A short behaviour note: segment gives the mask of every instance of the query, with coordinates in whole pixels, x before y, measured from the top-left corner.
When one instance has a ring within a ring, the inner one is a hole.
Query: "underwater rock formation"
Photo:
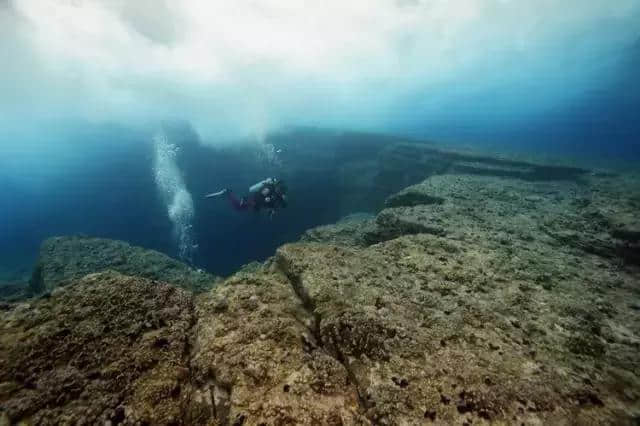
[[[198,270],[159,252],[130,245],[121,241],[97,238],[71,236],[49,238],[42,243],[39,258],[31,279],[30,286],[34,294],[51,290],[67,281],[79,278],[87,274],[108,270],[113,270],[121,273],[170,283],[191,291],[200,292],[212,288],[219,279],[203,271]]]
[[[463,174],[512,178],[531,181],[576,180],[587,174],[588,170],[576,167],[570,167],[559,165],[549,165],[528,161],[524,161],[451,151],[441,150],[430,144],[405,142],[389,145],[378,154],[378,163],[379,171],[374,180],[377,194],[390,194],[410,185],[415,184],[433,175],[448,174]]]
[[[199,417],[192,416],[189,422],[195,424],[205,424],[212,414],[219,424],[367,424],[358,402],[358,390],[344,365],[324,348],[315,331],[315,315],[296,293],[296,289],[287,276],[274,263],[252,273],[239,273],[213,292],[200,296],[196,308],[198,320],[194,330],[194,348],[191,362],[195,396],[190,407],[190,413],[198,413]]]
[[[27,297],[27,290],[28,284],[24,282],[17,281],[5,282],[0,281],[0,301],[7,301],[7,302],[20,300]]]
[[[296,284],[316,317],[316,331],[324,348],[340,360],[350,373],[361,397],[361,407],[368,419],[377,424],[419,424],[427,419],[449,424],[457,424],[484,419],[518,424],[531,422],[558,423],[574,418],[581,424],[595,424],[607,419],[616,424],[629,415],[618,411],[620,406],[637,401],[640,382],[632,372],[639,366],[636,358],[638,316],[623,301],[633,297],[637,276],[606,270],[593,276],[598,264],[587,267],[577,264],[579,256],[573,257],[574,266],[564,269],[561,263],[533,264],[529,271],[522,266],[528,261],[433,235],[421,234],[402,237],[360,250],[333,246],[302,244],[288,245],[279,250],[276,260]],[[602,363],[616,373],[601,373]],[[548,261],[543,254],[536,261]]]
[[[363,246],[368,244],[363,236],[376,230],[375,217],[374,215],[363,213],[361,214],[349,215],[334,224],[315,227],[307,231],[301,236],[300,240],[307,242],[322,242],[340,245],[355,246]]]
[[[182,417],[183,386],[189,379],[188,356],[189,351],[188,332],[194,320],[191,294],[167,284],[154,283],[149,280],[108,272],[89,275],[66,286],[55,289],[49,297],[20,305],[2,314],[0,321],[0,424],[13,424],[24,420],[31,424],[119,424],[125,419],[153,424],[165,424],[177,421]]]
[[[624,423],[640,413],[639,363],[634,354],[640,347],[640,319],[637,302],[639,297],[636,240],[638,179],[586,177],[582,182],[562,181],[536,182],[519,179],[447,174],[434,176],[391,197],[393,207],[383,210],[377,217],[374,231],[370,222],[350,226],[350,238],[342,225],[320,227],[308,232],[318,242],[341,245],[334,257],[328,245],[298,246],[293,253],[305,250],[296,260],[280,263],[297,265],[300,282],[309,282],[306,291],[315,300],[314,309],[333,332],[348,333],[347,344],[358,338],[358,351],[368,347],[378,350],[393,341],[401,324],[406,333],[402,351],[418,348],[413,364],[404,358],[394,370],[391,361],[365,366],[375,356],[358,354],[351,360],[355,370],[362,369],[363,392],[373,395],[368,417],[375,422],[417,422],[418,410],[409,415],[409,407],[423,406],[425,418],[449,423],[480,418],[519,423],[523,421],[563,422],[575,417],[579,423]],[[441,402],[424,405],[424,401],[438,401],[437,395],[396,392],[389,396],[369,385],[374,371],[391,369],[384,377],[407,387],[414,382],[439,389]],[[397,410],[400,394],[406,400],[404,409],[394,412],[381,408],[388,404]],[[288,245],[278,255],[293,258]],[[337,340],[333,334],[327,334],[326,341]],[[397,320],[396,326],[386,325],[386,321]],[[415,203],[423,193],[424,204]],[[472,366],[480,367],[473,378]],[[483,385],[480,375],[488,374]],[[572,234],[573,241],[561,238]],[[407,377],[406,370],[418,378]]]
[[[364,246],[410,234],[423,234],[446,235],[449,239],[467,241],[494,249],[508,248],[518,241],[524,250],[534,241],[548,245],[550,249],[571,247],[576,250],[588,252],[618,261],[634,264],[640,264],[640,214],[640,189],[637,184],[638,178],[633,176],[609,177],[585,176],[579,181],[566,180],[533,182],[525,180],[463,174],[445,174],[433,176],[420,183],[406,188],[386,199],[386,207],[377,216],[374,223],[370,220],[354,221],[319,227],[308,231],[301,240],[346,245]]]
[[[640,324],[637,209],[640,196],[637,177],[582,174],[580,179],[540,180],[509,176],[449,173],[435,175],[390,197],[386,207],[374,218],[362,215],[308,231],[299,242],[285,245],[263,265],[252,264],[210,290],[197,295],[164,284],[110,272],[71,280],[48,297],[8,307],[0,313],[0,420],[40,423],[85,422],[176,424],[491,424],[631,424],[640,417]]]

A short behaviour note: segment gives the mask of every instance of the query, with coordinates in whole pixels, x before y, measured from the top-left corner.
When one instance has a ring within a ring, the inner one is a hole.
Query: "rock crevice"
[[[311,334],[314,338],[317,346],[322,348],[323,344],[321,334],[321,326],[322,318],[316,307],[315,301],[310,296],[302,281],[300,274],[293,271],[291,266],[284,256],[276,256],[276,263],[279,269],[286,277],[296,295],[304,308],[309,315],[313,319],[312,323],[308,328]]]
[[[305,287],[300,272],[294,272],[291,264],[284,255],[280,254],[276,256],[276,261],[279,268],[285,275],[291,284],[294,291],[307,311],[314,318],[313,326],[310,330],[317,344],[317,349],[323,351],[334,358],[343,366],[347,373],[349,381],[345,385],[353,384],[358,396],[358,401],[362,411],[366,415],[370,405],[363,395],[363,390],[356,375],[353,371],[347,357],[342,351],[339,345],[333,345],[329,348],[325,347],[323,340],[322,317],[317,309],[316,304]],[[331,339],[334,341],[338,339]]]

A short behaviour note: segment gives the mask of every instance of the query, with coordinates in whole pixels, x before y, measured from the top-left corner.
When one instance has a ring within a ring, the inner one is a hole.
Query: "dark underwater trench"
[[[388,196],[433,174],[451,172],[514,177],[526,180],[577,179],[587,171],[579,168],[540,166],[528,163],[442,151],[427,142],[418,142],[398,137],[352,132],[343,132],[314,129],[295,129],[272,134],[261,143],[246,143],[212,147],[201,143],[195,133],[188,126],[176,126],[165,130],[169,141],[179,147],[176,161],[194,205],[193,229],[195,249],[190,264],[220,276],[228,276],[245,264],[270,258],[281,244],[297,240],[306,230],[319,225],[333,223],[354,212],[378,213]],[[71,169],[53,186],[44,191],[24,194],[7,230],[9,238],[0,251],[21,255],[22,277],[29,275],[41,242],[50,236],[79,235],[116,239],[178,257],[177,246],[165,204],[156,186],[153,173],[153,146],[148,135],[128,133],[122,129],[107,128],[93,134],[94,144],[82,166]],[[288,186],[289,207],[281,210],[271,219],[264,213],[234,211],[225,198],[205,199],[205,194],[227,187],[240,196],[253,184],[269,176],[282,177]],[[123,142],[115,147],[101,142],[115,138]]]
[[[358,211],[375,212],[382,204],[388,191],[376,192],[371,183],[376,173],[377,155],[383,147],[400,140],[392,137],[303,129],[272,134],[263,144],[252,142],[213,147],[203,144],[189,126],[177,125],[165,128],[169,142],[180,147],[175,159],[194,204],[193,230],[194,242],[198,247],[193,254],[192,265],[222,276],[230,275],[245,264],[271,257],[278,246],[298,239],[303,232],[315,226],[335,222],[347,214]],[[105,126],[82,133],[78,141],[68,142],[74,152],[74,163],[44,184],[29,186],[29,179],[0,180],[3,193],[11,195],[1,207],[0,252],[0,281],[21,283],[30,277],[42,241],[53,236],[76,235],[116,239],[178,257],[177,245],[165,203],[154,179],[154,148],[150,134],[112,126]],[[246,193],[251,185],[269,176],[276,176],[285,180],[289,190],[289,207],[278,212],[271,220],[265,213],[235,212],[225,199],[205,199],[203,195],[227,187],[239,195]],[[265,158],[265,150],[280,150],[277,157]]]
[[[198,249],[194,257],[195,264],[217,275],[229,275],[250,261],[262,261],[274,254],[277,247],[287,242],[296,241],[306,230],[319,225],[333,223],[353,212],[375,212],[383,206],[384,200],[390,193],[388,188],[377,187],[374,182],[378,172],[378,155],[383,147],[398,141],[394,138],[381,137],[375,138],[365,134],[324,132],[305,129],[271,135],[262,145],[251,144],[225,148],[212,148],[198,144],[187,144],[181,153],[180,164],[185,173],[186,184],[193,195],[195,208],[194,233],[197,237]],[[288,207],[278,211],[271,220],[265,213],[235,212],[225,199],[204,199],[204,194],[224,188],[229,188],[239,195],[244,194],[252,184],[270,176],[282,178],[288,187]],[[259,151],[265,147],[281,151],[273,161],[262,159]]]

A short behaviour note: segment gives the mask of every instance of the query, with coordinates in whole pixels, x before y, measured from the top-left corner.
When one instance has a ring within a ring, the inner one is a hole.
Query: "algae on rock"
[[[35,267],[31,282],[31,288],[34,293],[51,290],[67,281],[79,278],[87,274],[108,270],[113,270],[122,273],[170,283],[195,292],[201,292],[212,288],[219,279],[201,270],[196,269],[156,251],[133,246],[121,241],[97,238],[69,236],[49,238],[42,243],[38,262]]]
[[[196,296],[165,284],[111,272],[74,279],[91,268],[114,262],[115,255],[97,255],[110,261],[71,262],[78,247],[94,249],[99,242],[82,240],[57,241],[65,250],[52,249],[51,261],[42,261],[42,280],[49,289],[65,278],[69,285],[52,290],[50,297],[6,308],[0,315],[0,406],[11,421],[94,422],[213,424],[489,424],[632,424],[640,415],[640,321],[635,207],[638,185],[625,177],[587,175],[580,169],[554,169],[562,180],[541,180],[536,176],[545,169],[478,159],[484,168],[492,164],[503,172],[502,176],[452,173],[435,175],[396,194],[376,218],[354,218],[308,231],[299,243],[287,244],[261,266],[251,265],[217,286]],[[137,267],[139,271],[175,278],[172,267],[161,271]],[[472,166],[468,157],[449,159],[464,169]]]
[[[125,419],[156,424],[168,424],[181,418],[185,386],[188,382],[188,332],[194,320],[191,294],[169,285],[109,272],[87,276],[67,286],[54,290],[50,297],[18,305],[0,316],[0,403],[2,410],[13,424],[23,421],[33,424],[74,424],[119,423]]]

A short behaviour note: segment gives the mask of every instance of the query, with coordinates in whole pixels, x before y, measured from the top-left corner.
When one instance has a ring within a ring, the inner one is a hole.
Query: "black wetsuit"
[[[251,193],[247,196],[239,200],[232,192],[228,192],[227,195],[231,203],[236,210],[247,210],[252,209],[256,211],[263,209],[274,209],[287,207],[287,203],[282,193],[276,191],[276,186],[273,184],[266,184],[260,191]],[[265,188],[269,190],[267,195],[262,195]]]

